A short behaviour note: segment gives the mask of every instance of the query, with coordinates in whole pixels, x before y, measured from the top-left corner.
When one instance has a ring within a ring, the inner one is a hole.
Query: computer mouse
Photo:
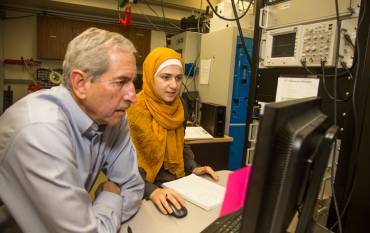
[[[176,208],[175,205],[174,205],[170,202],[169,201],[169,205],[173,212],[169,215],[171,215],[177,218],[182,218],[186,216],[187,214],[187,209],[184,207],[183,206],[179,209]]]

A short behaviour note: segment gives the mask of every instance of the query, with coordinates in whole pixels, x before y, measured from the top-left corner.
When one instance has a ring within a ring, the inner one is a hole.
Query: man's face
[[[134,85],[134,81],[136,77],[136,57],[131,53],[120,51],[109,51],[109,57],[110,61],[108,70],[100,76],[100,78],[93,82],[88,82],[87,85],[86,98],[81,102],[85,111],[93,120],[93,121],[99,125],[114,125],[121,122],[126,113],[127,108],[136,101],[136,94]]]
[[[154,89],[157,95],[163,100],[167,103],[170,103],[174,101],[176,96],[179,94],[183,76],[183,71],[181,67],[176,65],[169,65],[162,69],[159,73],[159,74],[154,77]]]

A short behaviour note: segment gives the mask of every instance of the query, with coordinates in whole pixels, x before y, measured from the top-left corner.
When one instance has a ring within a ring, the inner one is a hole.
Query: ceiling
[[[39,13],[54,15],[62,14],[77,17],[81,17],[87,20],[106,21],[106,22],[116,20],[119,14],[124,15],[123,9],[118,10],[118,0],[2,0],[0,4],[0,9]],[[193,14],[199,14],[200,11],[204,12],[208,5],[207,1],[203,0],[138,0],[136,4],[131,4],[132,12],[132,24],[145,24],[153,26],[153,24],[161,27],[164,21],[172,27],[164,28],[168,30],[177,30],[174,25],[179,26],[181,18],[188,17]],[[215,5],[222,0],[210,0],[211,3]]]

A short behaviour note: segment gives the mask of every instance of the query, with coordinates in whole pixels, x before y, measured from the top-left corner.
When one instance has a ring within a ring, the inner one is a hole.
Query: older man
[[[38,233],[55,232],[117,232],[122,222],[126,220],[136,213],[143,195],[144,184],[138,172],[136,154],[130,138],[126,115],[127,108],[136,100],[135,89],[133,82],[136,76],[135,48],[132,43],[121,35],[91,27],[69,43],[63,64],[64,85],[30,94],[10,107],[0,118],[0,197],[23,232]],[[109,179],[103,184],[93,204],[91,204],[88,193],[100,171],[104,171]]]

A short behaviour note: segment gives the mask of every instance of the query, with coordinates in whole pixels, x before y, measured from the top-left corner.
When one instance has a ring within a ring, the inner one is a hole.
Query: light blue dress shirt
[[[136,154],[130,136],[126,117],[119,125],[106,127],[100,130],[96,124],[81,110],[65,87],[59,86],[48,90],[44,90],[28,95],[11,106],[0,118],[0,197],[7,207],[23,231],[28,233],[67,232],[117,232],[122,222],[134,215],[137,211],[143,195],[144,184],[138,172]],[[100,170],[105,170],[109,179],[119,185],[121,189],[121,195],[103,191],[91,205],[88,192],[92,187]]]

